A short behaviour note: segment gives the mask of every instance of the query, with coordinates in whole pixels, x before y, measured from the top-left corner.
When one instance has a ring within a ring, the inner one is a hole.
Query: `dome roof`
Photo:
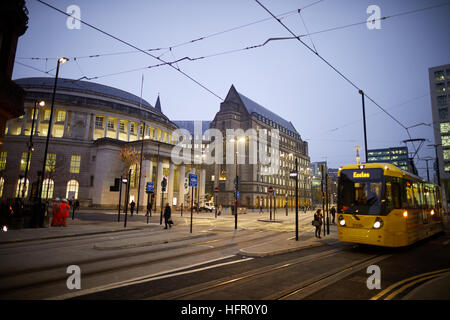
[[[92,82],[86,81],[62,78],[58,78],[57,88],[64,88],[82,92],[93,92],[91,93],[117,98],[131,102],[139,105],[141,98],[135,95],[125,91],[112,87]],[[31,77],[29,78],[23,78],[14,80],[15,83],[23,87],[34,86],[40,86],[49,87],[53,88],[54,84],[54,77]],[[146,100],[142,99],[142,106],[154,109],[154,107],[149,103]]]

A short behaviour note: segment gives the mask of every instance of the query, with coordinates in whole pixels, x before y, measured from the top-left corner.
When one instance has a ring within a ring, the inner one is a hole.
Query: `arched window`
[[[69,180],[67,184],[66,199],[71,200],[69,199],[75,198],[73,199],[78,199],[78,195],[79,185],[78,181],[74,180]]]
[[[54,182],[52,179],[48,179],[48,178],[44,180],[42,190],[41,198],[44,199],[52,199],[53,197],[54,186]]]
[[[22,197],[22,193],[24,196],[24,198],[26,198],[28,194],[29,179],[26,180],[26,183],[24,183],[25,179],[24,178],[20,178],[17,183],[15,197]],[[24,190],[24,194],[23,192]]]

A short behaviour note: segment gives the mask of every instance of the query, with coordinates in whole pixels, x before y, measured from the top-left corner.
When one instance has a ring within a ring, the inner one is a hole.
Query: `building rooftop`
[[[142,106],[156,110],[153,106],[145,100],[135,95],[125,91],[112,87],[92,82],[65,78],[58,78],[57,87],[69,89],[81,92],[89,92],[106,96],[117,98],[131,102],[138,105],[141,103]],[[23,87],[37,87],[35,86],[49,87],[53,88],[54,84],[54,77],[31,77],[29,78],[23,78],[14,80],[15,83]]]

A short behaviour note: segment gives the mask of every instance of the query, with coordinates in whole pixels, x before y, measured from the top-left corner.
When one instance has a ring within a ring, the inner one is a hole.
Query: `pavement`
[[[67,227],[53,227],[18,229],[0,233],[0,244],[16,243],[43,240],[47,240],[74,237],[127,232],[135,230],[149,230],[148,234],[137,237],[120,239],[104,242],[94,243],[94,248],[100,250],[114,250],[149,246],[164,243],[180,242],[210,236],[214,234],[227,234],[252,229],[267,231],[279,231],[279,234],[267,240],[240,250],[239,255],[258,257],[280,254],[322,245],[328,242],[337,242],[336,225],[331,225],[330,234],[320,239],[310,236],[314,229],[309,223],[313,216],[313,211],[299,213],[300,226],[299,231],[299,241],[295,241],[295,214],[292,210],[287,217],[285,211],[278,210],[276,215],[270,220],[269,212],[249,212],[238,216],[238,229],[234,230],[234,216],[227,212],[216,218],[214,212],[210,213],[203,212],[198,214],[194,212],[193,217],[193,232],[189,233],[190,212],[184,211],[182,218],[180,211],[174,211],[171,216],[176,225],[163,233],[151,231],[163,229],[159,222],[159,213],[154,213],[147,224],[143,214],[128,216],[126,229],[124,226],[124,217],[122,213],[121,221],[117,223],[117,211],[113,210],[85,209],[76,213],[74,221],[70,216],[67,220]]]

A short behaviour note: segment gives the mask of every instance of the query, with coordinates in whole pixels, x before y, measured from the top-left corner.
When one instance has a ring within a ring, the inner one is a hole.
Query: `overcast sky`
[[[163,111],[171,120],[212,120],[222,101],[217,96],[224,99],[232,83],[241,93],[293,123],[303,139],[309,142],[309,154],[312,162],[328,160],[329,167],[338,167],[355,161],[354,145],[364,146],[361,101],[358,91],[297,40],[270,41],[263,47],[220,55],[192,61],[184,60],[175,66],[208,89],[211,93],[170,66],[164,66],[107,76],[106,75],[142,68],[161,62],[141,52],[82,58],[91,55],[129,52],[135,50],[85,25],[78,29],[68,29],[66,16],[34,0],[28,0],[29,19],[28,30],[19,40],[13,78],[51,76],[56,65],[56,57],[64,56],[72,59],[61,67],[60,77],[77,79],[100,77],[91,81],[114,87],[140,95],[141,78],[144,74],[143,98],[154,105],[159,92]],[[370,30],[365,23],[301,38],[405,126],[432,122],[427,68],[450,63],[450,5],[435,8],[392,17],[381,21],[381,29]],[[81,19],[141,49],[173,48],[149,52],[166,61],[172,61],[185,57],[196,58],[262,44],[269,38],[291,36],[274,18],[228,32],[221,32],[271,17],[255,0],[191,0],[140,1],[110,0],[83,1],[47,0],[50,4],[64,11],[71,5],[77,5],[81,12]],[[447,0],[280,0],[276,1],[260,0],[275,15],[287,13],[282,20],[297,36],[366,21],[372,15],[366,11],[370,5],[378,5],[382,16],[390,16],[445,3]],[[366,98],[368,149],[403,146],[402,141],[409,138],[405,130]],[[434,156],[434,150],[425,145],[434,143],[432,127],[420,126],[410,130],[412,138],[429,138],[419,152],[419,157]],[[416,161],[417,168],[425,168],[425,161]],[[177,46],[202,37],[206,39]],[[426,170],[418,170],[422,176],[426,178]]]

